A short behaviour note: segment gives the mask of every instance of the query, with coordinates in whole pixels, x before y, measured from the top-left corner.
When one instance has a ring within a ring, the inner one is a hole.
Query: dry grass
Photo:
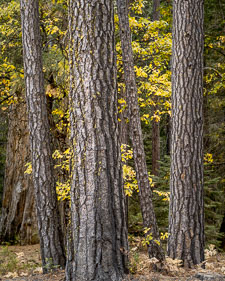
[[[143,246],[140,239],[138,237],[130,243],[130,263],[129,265],[131,274],[127,278],[127,280],[152,281],[170,281],[174,280],[185,281],[189,277],[194,276],[195,274],[200,272],[205,273],[217,273],[225,276],[225,254],[218,254],[214,247],[212,245],[206,252],[206,260],[202,265],[197,266],[192,269],[184,269],[182,266],[182,262],[178,260],[173,260],[168,257],[161,268],[156,259],[149,259],[146,250]],[[59,271],[46,275],[42,275],[41,263],[39,245],[33,245],[31,246],[10,246],[6,247],[0,246],[0,280],[25,280],[29,281],[36,280],[42,280],[55,281],[64,280],[64,271]],[[155,271],[156,266],[161,270]],[[202,266],[203,264],[206,266],[203,270]]]
[[[194,276],[198,273],[212,274],[213,273],[221,275],[224,275],[224,281],[225,279],[225,253],[221,254],[217,253],[216,249],[212,246],[205,251],[205,255],[206,259],[203,263],[191,269],[185,269],[182,265],[182,261],[178,260],[173,260],[167,256],[163,265],[161,266],[156,258],[150,259],[148,258],[147,251],[142,247],[140,243],[135,245],[131,246],[130,253],[130,270],[133,275],[136,279],[143,280],[181,280],[179,281],[185,280],[189,277]],[[156,272],[156,268],[158,269]]]
[[[39,271],[40,273],[41,259],[40,261],[39,245],[35,245],[29,246],[31,245],[27,246],[0,246],[0,277],[12,278],[20,276],[27,276],[34,273],[35,272]]]

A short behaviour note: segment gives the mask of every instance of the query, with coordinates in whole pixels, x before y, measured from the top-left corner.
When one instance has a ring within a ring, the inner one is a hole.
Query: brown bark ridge
[[[119,139],[118,134],[116,76],[116,61],[114,43],[114,17],[113,0],[99,0],[89,1],[79,0],[75,1],[71,0],[69,7],[70,57],[70,111],[72,156],[71,167],[72,171],[71,196],[71,237],[69,243],[69,252],[66,270],[66,280],[77,280],[81,281],[96,280],[118,281],[123,279],[127,264],[127,230],[125,218],[124,197]]]
[[[158,122],[154,118],[152,121],[152,173],[153,175],[158,176],[160,165],[159,163],[160,159],[160,122]],[[159,20],[160,14],[160,9],[159,11],[160,5],[160,0],[153,0],[153,13],[152,17],[153,21],[155,21]],[[153,114],[158,108],[157,104],[158,100],[158,96],[154,95],[153,99],[155,103],[157,105],[153,107]]]
[[[17,104],[11,105],[8,116],[8,136],[6,152],[6,158],[3,197],[0,224],[0,241],[16,241],[17,238],[21,244],[33,244],[39,242],[35,208],[33,182],[31,175],[24,174],[26,169],[25,164],[31,160],[29,140],[28,123],[25,103],[21,102]]]
[[[47,116],[46,99],[44,85],[44,80],[42,66],[41,40],[39,22],[38,0],[21,0],[21,9],[22,31],[24,67],[27,106],[30,137],[31,152],[33,175],[38,225],[40,241],[43,272],[45,273],[54,266],[59,266],[63,267],[65,263],[65,258],[63,246],[63,240],[61,228],[59,220],[59,214],[55,186],[55,182],[53,174],[52,153],[50,145],[50,135],[48,115]]]
[[[130,122],[130,131],[133,149],[135,166],[139,190],[140,201],[144,227],[151,228],[147,234],[147,235],[151,233],[153,238],[148,246],[149,257],[155,257],[160,260],[164,259],[163,249],[154,241],[156,240],[160,241],[152,200],[152,192],[149,181],[144,148],[142,133],[137,95],[137,89],[135,77],[133,57],[131,42],[131,35],[128,14],[128,5],[126,0],[117,0],[121,41],[122,47],[122,55],[126,88],[127,92]]]
[[[204,259],[204,213],[203,190],[203,49],[204,45],[203,22],[203,0],[188,0],[186,1],[174,0],[173,7],[173,40],[172,63],[172,121],[171,160],[170,197],[169,228],[168,255],[172,258],[181,259],[186,267],[201,263]]]

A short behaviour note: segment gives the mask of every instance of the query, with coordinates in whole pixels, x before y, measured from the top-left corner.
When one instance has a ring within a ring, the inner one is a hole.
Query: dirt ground
[[[58,270],[49,274],[43,275],[42,273],[40,251],[40,247],[38,243],[37,245],[17,246],[0,246],[0,280],[5,280],[10,281],[8,280],[35,281],[41,281],[45,280],[54,281],[52,280],[59,281],[64,280],[64,275],[65,275],[63,270]]]
[[[168,258],[167,258],[163,267],[157,272],[154,270],[157,266],[157,262],[153,259],[149,259],[145,251],[136,247],[131,247],[130,254],[130,268],[131,274],[125,279],[128,281],[173,281],[213,280],[217,281],[225,280],[225,254],[218,254],[213,247],[206,252],[206,258],[205,267],[203,270],[202,265],[187,270],[180,266],[181,262],[177,260],[174,261]],[[42,275],[41,261],[39,245],[30,245],[28,246],[0,246],[0,280],[9,281],[13,280],[18,281],[61,281],[65,280],[65,272],[62,270],[57,270],[49,274]],[[204,280],[202,276],[206,276]],[[213,279],[210,279],[210,275]]]

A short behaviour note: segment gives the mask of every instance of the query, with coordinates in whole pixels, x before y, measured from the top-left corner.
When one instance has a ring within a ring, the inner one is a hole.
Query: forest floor
[[[225,253],[219,254],[212,248],[206,251],[206,260],[204,270],[201,266],[195,267],[197,268],[187,270],[180,266],[180,261],[174,261],[168,258],[167,258],[164,266],[161,271],[157,272],[154,269],[157,265],[154,259],[150,260],[145,251],[137,246],[133,247],[131,245],[130,252],[130,269],[131,273],[126,280],[135,281],[170,281],[175,280],[183,281],[206,280],[225,281]],[[0,246],[0,280],[9,281],[13,280],[18,281],[63,281],[65,277],[65,272],[62,270],[57,270],[49,274],[42,275],[41,261],[39,245],[20,246],[16,245],[17,246]]]

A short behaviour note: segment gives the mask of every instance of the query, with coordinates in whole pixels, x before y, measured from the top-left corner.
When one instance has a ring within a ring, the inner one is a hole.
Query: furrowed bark
[[[203,21],[203,0],[188,0],[186,1],[174,0],[173,11],[174,20],[173,26],[172,79],[172,125],[171,156],[170,201],[169,228],[168,255],[174,259],[181,259],[186,267],[201,263],[204,259],[204,214],[203,191],[203,50],[204,44]]]
[[[26,110],[26,106],[24,102],[20,102],[10,106],[8,117],[8,136],[6,154],[5,174],[4,181],[4,188],[2,206],[0,224],[0,241],[4,241],[15,242],[17,238],[21,244],[33,244],[39,242],[37,226],[37,222],[35,208],[33,183],[31,175],[24,174],[26,169],[25,164],[31,160],[29,140],[28,123]]]
[[[65,263],[65,259],[62,233],[59,220],[59,214],[55,186],[55,180],[53,174],[53,170],[52,153],[50,145],[50,134],[49,123],[46,105],[46,99],[44,85],[44,80],[42,66],[41,39],[39,21],[38,0],[21,0],[21,12],[22,28],[23,50],[26,96],[30,136],[31,154],[32,160],[33,178],[37,211],[37,216],[40,240],[41,252],[43,271],[45,273],[52,269],[53,266],[59,266],[63,267]]]
[[[127,255],[127,231],[125,218],[124,195],[122,177],[120,149],[118,132],[116,78],[116,63],[114,43],[114,25],[113,0],[99,0],[89,1],[79,0],[75,1],[71,0],[69,8],[70,56],[70,113],[72,157],[71,165],[72,171],[71,196],[71,235],[69,243],[70,249],[67,261],[66,280],[70,281],[75,280],[83,281],[96,280],[106,280],[113,281],[122,280],[126,271]]]

